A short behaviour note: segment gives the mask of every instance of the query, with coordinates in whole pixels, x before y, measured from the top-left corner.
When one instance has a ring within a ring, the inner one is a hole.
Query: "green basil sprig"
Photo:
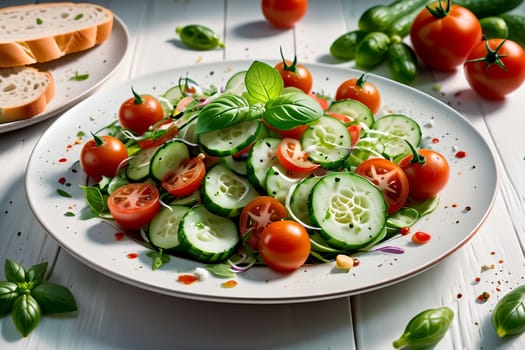
[[[398,349],[406,347],[419,348],[432,346],[440,341],[448,330],[454,317],[454,313],[449,307],[442,307],[438,308],[425,310],[419,313],[412,318],[407,325],[402,336],[393,342],[394,348]]]
[[[34,265],[27,270],[21,265],[11,260],[7,259],[4,266],[4,273],[7,281],[0,281],[0,316],[4,316],[11,313],[12,319],[18,331],[25,337],[39,324],[41,317],[43,313],[62,313],[77,311],[77,305],[74,297],[68,288],[60,285],[48,282],[44,280],[44,275],[47,268],[47,262]]]
[[[509,335],[514,335],[519,334],[525,331],[525,285],[521,285],[505,295],[499,300],[494,309],[492,316],[492,322],[499,337],[503,337]]]
[[[247,70],[244,80],[247,91],[241,96],[229,93],[225,93],[209,102],[199,113],[197,121],[196,133],[200,134],[232,126],[245,121],[263,118],[267,123],[276,128],[286,130],[311,122],[322,116],[323,112],[320,104],[311,97],[296,89],[286,89],[282,78],[278,72],[268,64],[258,61],[254,61]]]

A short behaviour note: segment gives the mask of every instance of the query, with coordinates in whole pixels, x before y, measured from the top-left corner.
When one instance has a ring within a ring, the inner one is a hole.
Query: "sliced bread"
[[[54,79],[51,73],[47,71],[40,71],[32,67],[15,67],[11,68],[0,68],[0,123],[16,121],[30,118],[44,111],[49,103],[55,95],[55,84]]]
[[[54,60],[67,54],[85,50],[103,42],[110,36],[114,18],[113,13],[108,9],[99,5],[88,3],[75,3],[61,2],[13,6],[0,9],[0,67],[13,67]]]

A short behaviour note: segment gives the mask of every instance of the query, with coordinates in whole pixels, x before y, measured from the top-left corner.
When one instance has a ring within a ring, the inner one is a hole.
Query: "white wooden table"
[[[275,305],[221,304],[182,299],[154,293],[116,281],[84,265],[59,247],[35,219],[27,202],[24,185],[25,168],[33,146],[54,118],[32,126],[0,135],[0,165],[3,171],[0,186],[0,264],[8,257],[27,266],[42,261],[50,262],[50,280],[68,286],[78,300],[79,312],[65,316],[45,316],[36,330],[26,338],[21,338],[9,317],[0,318],[0,349],[112,349],[116,348],[231,349],[389,349],[411,317],[425,308],[446,305],[454,309],[456,316],[448,334],[434,349],[525,349],[525,335],[502,340],[498,339],[490,322],[491,312],[498,298],[513,287],[525,283],[524,249],[525,241],[525,121],[525,87],[509,95],[505,102],[485,102],[471,93],[454,94],[468,88],[462,70],[452,74],[421,72],[414,86],[448,103],[469,119],[487,141],[496,157],[500,183],[494,208],[479,232],[464,246],[435,267],[406,281],[373,292],[329,301]],[[279,46],[296,49],[299,61],[351,67],[352,63],[338,63],[328,55],[328,48],[332,41],[344,32],[356,28],[357,18],[369,6],[387,1],[310,0],[307,16],[292,30],[275,30],[265,23],[257,0],[178,0],[122,1],[94,1],[110,8],[126,25],[131,37],[130,51],[123,65],[106,86],[155,71],[181,66],[233,59],[278,59]],[[199,23],[214,29],[226,43],[226,49],[200,52],[174,45],[176,25]],[[475,299],[484,290],[493,295],[485,304]],[[374,73],[386,74],[386,67],[379,67]],[[25,1],[2,1],[2,6]],[[439,84],[441,91],[434,91],[433,84]],[[483,265],[495,267],[482,272]]]

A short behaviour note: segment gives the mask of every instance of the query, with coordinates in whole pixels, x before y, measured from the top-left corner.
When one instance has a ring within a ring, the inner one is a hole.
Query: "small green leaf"
[[[23,266],[9,259],[6,259],[4,267],[4,271],[6,279],[11,282],[25,282],[26,278],[26,272]]]
[[[78,71],[75,71],[75,73],[70,79],[70,80],[75,81],[83,81],[88,79],[89,78],[89,74],[87,73],[83,74],[79,74]]]
[[[36,18],[36,24],[38,25],[42,25],[43,24],[43,20],[40,18]]]
[[[264,115],[265,121],[272,126],[282,130],[288,130],[300,125],[303,125],[318,119],[322,116],[323,111],[319,103],[309,96],[301,92],[294,91],[290,91],[270,101],[266,105],[266,111]]]
[[[250,118],[250,106],[247,101],[243,97],[228,93],[225,93],[212,101],[203,108],[199,113],[195,132],[198,134],[209,132],[237,124],[247,120]]]
[[[42,281],[44,278],[45,273],[47,269],[48,264],[47,262],[43,262],[32,266],[27,272],[25,277],[27,282],[35,281],[38,282]]]
[[[85,198],[88,205],[94,212],[100,215],[107,213],[108,211],[106,200],[105,196],[102,193],[98,187],[90,186],[84,186],[82,185],[80,186],[84,193]]]
[[[217,277],[226,278],[232,278],[236,276],[235,272],[231,270],[231,266],[227,263],[223,263],[221,264],[208,265],[204,267],[213,275]]]
[[[61,189],[57,189],[57,194],[58,194],[63,197],[70,198],[72,198],[72,195],[69,193]]]
[[[247,71],[245,77],[245,84],[248,94],[256,101],[264,103],[264,104],[280,95],[284,87],[283,79],[275,69],[266,63],[255,61],[251,65]]]
[[[0,281],[0,316],[5,315],[10,312],[16,299],[19,295],[17,284],[13,282],[5,281]]]
[[[44,313],[62,313],[76,311],[78,308],[74,297],[68,288],[57,284],[46,282],[44,282],[32,289],[31,294],[38,303]]]
[[[499,300],[494,309],[491,319],[498,336],[501,337],[519,334],[525,332],[525,285],[518,286],[506,294]]]
[[[39,305],[35,299],[29,294],[21,294],[15,301],[12,310],[12,318],[15,325],[19,332],[25,337],[39,324],[41,317],[41,309]]]
[[[160,268],[163,265],[169,262],[170,260],[170,256],[168,255],[163,254],[162,250],[158,251],[152,251],[147,253],[146,255],[152,259],[152,270],[156,270]]]

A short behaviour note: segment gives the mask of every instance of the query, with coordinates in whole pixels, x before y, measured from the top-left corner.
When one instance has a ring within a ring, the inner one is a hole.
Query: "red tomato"
[[[100,181],[102,176],[113,177],[117,174],[117,171],[122,162],[129,156],[125,145],[116,137],[104,135],[106,136],[95,136],[84,144],[80,154],[80,164],[84,172],[95,180]]]
[[[239,229],[242,236],[249,233],[250,234],[246,241],[247,244],[253,249],[258,250],[259,238],[264,229],[271,223],[274,222],[279,221],[287,217],[287,211],[284,205],[275,198],[268,196],[258,196],[247,204],[240,213],[239,220]]]
[[[282,77],[285,87],[294,87],[299,89],[308,94],[310,93],[313,83],[311,72],[304,66],[297,63],[297,58],[295,57],[293,62],[284,59],[278,63],[274,67]]]
[[[525,50],[518,44],[510,40],[498,39],[491,39],[477,44],[467,58],[464,69],[467,80],[473,90],[483,97],[489,99],[502,99],[509,93],[517,89],[522,84],[525,79]]]
[[[302,266],[306,261],[309,256],[311,247],[310,238],[305,228],[300,224],[291,220],[283,220],[281,221],[273,222],[264,229],[259,238],[259,252],[264,262],[273,270],[284,273],[291,272]]]
[[[263,14],[267,21],[276,27],[284,29],[291,28],[300,20],[303,18],[307,10],[307,0],[262,0],[261,6]]]
[[[310,95],[318,102],[321,107],[323,111],[326,111],[328,109],[329,105],[328,99],[314,92],[310,92]]]
[[[139,95],[132,89],[134,96],[125,101],[121,106],[118,113],[119,121],[122,127],[130,130],[136,134],[141,135],[148,130],[149,127],[160,121],[164,118],[164,112],[162,106],[158,100],[152,96],[148,95]]]
[[[463,64],[472,48],[482,40],[482,29],[476,16],[469,10],[460,6],[447,4],[446,7],[440,1],[431,4],[417,15],[411,27],[410,36],[412,44],[416,54],[423,63],[432,69],[443,71],[453,70],[458,66]]]
[[[198,190],[202,183],[206,173],[206,166],[204,160],[205,156],[202,154],[193,158],[184,160],[181,163],[178,168],[168,173],[162,180],[161,186],[169,193],[175,196],[183,197],[191,194]]]
[[[381,158],[372,158],[363,162],[355,169],[355,173],[367,178],[377,187],[381,190],[385,199],[388,209],[388,215],[393,214],[403,207],[407,200],[409,193],[409,182],[405,173],[401,167],[389,160]]]
[[[409,155],[400,162],[399,166],[404,170],[409,182],[409,196],[416,201],[423,201],[434,197],[444,188],[448,181],[450,172],[449,165],[445,157],[440,153],[436,151],[428,149],[419,149],[415,160],[413,155]]]
[[[124,228],[136,230],[149,223],[158,211],[160,207],[159,192],[155,186],[147,183],[134,183],[127,184],[119,188],[112,193],[107,200],[107,204],[111,214],[117,223]]]
[[[276,155],[279,162],[282,165],[288,170],[292,172],[303,173],[308,173],[313,171],[319,167],[319,164],[314,163],[308,160],[308,154],[302,151],[300,141],[296,139],[290,138],[283,138],[277,148]]]
[[[178,128],[174,122],[170,119],[168,120],[164,120],[156,124],[159,125],[154,126],[153,130],[149,130],[144,133],[138,143],[141,148],[147,148],[156,147],[161,145],[177,136],[178,132]]]
[[[366,105],[371,110],[372,114],[376,114],[381,106],[381,97],[377,88],[374,84],[367,81],[365,75],[367,73],[363,73],[358,79],[349,79],[340,84],[336,91],[335,100],[350,99],[356,100]]]
[[[307,125],[300,125],[291,129],[286,130],[282,130],[275,127],[269,124],[263,119],[262,118],[262,122],[272,131],[280,135],[282,139],[283,138],[287,138],[285,137],[297,139],[299,140],[304,132],[308,127]]]

